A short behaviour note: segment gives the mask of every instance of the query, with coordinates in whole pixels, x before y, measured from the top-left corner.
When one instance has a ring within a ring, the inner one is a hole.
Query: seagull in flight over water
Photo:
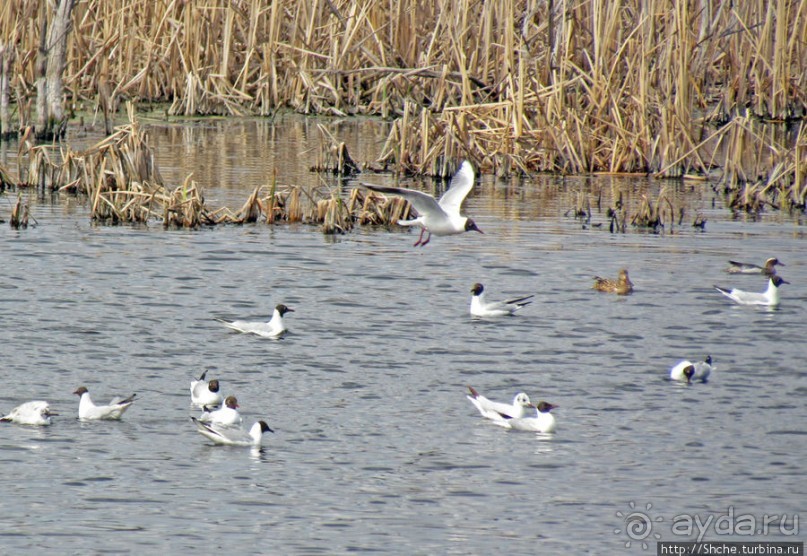
[[[413,246],[424,246],[429,243],[432,234],[439,236],[457,234],[472,230],[482,233],[473,220],[460,214],[460,206],[474,185],[474,172],[470,163],[466,159],[452,178],[448,190],[440,197],[439,201],[429,194],[410,189],[374,185],[362,183],[362,186],[373,191],[401,196],[412,204],[419,216],[411,220],[399,220],[397,225],[406,226],[416,225],[421,227],[421,232],[419,238]],[[426,239],[422,238],[425,232],[429,233]]]

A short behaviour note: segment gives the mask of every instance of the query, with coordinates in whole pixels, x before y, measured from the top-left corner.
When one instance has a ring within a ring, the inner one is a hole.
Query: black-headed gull
[[[418,240],[413,246],[423,246],[429,243],[432,234],[439,236],[457,234],[472,230],[483,233],[476,225],[472,219],[460,215],[460,206],[474,185],[474,172],[470,163],[466,159],[452,178],[449,188],[438,201],[431,195],[415,190],[401,188],[381,186],[363,183],[362,186],[373,191],[401,196],[411,203],[418,213],[418,217],[412,220],[398,221],[398,225],[405,226],[417,225],[421,227],[421,232]],[[424,232],[428,233],[427,238],[423,239]]]
[[[269,338],[280,338],[287,330],[282,316],[295,311],[283,304],[278,304],[275,308],[271,320],[267,322],[253,322],[237,320],[235,321],[226,321],[222,319],[217,319],[229,328],[244,333],[250,333]]]
[[[549,412],[559,406],[541,400],[535,407],[536,411],[535,416],[529,417],[495,420],[496,424],[508,428],[516,430],[543,433],[553,433],[556,429],[556,422],[555,417]]]
[[[219,392],[220,388],[219,382],[216,378],[209,381],[205,380],[207,370],[198,379],[191,382],[190,389],[193,405],[199,407],[203,407],[207,406],[214,407],[222,404],[223,398]]]
[[[475,317],[495,317],[511,315],[526,305],[530,303],[534,295],[530,295],[501,302],[485,302],[484,286],[479,283],[475,283],[471,289],[472,297],[470,308],[471,315]]]
[[[108,405],[95,405],[91,399],[90,395],[86,387],[81,386],[73,393],[81,397],[80,399],[78,415],[80,420],[119,420],[122,416],[135,400],[136,394],[124,399],[117,397],[112,399]]]
[[[6,415],[0,418],[0,422],[12,422],[17,424],[30,425],[52,425],[51,416],[59,414],[52,412],[47,401],[42,401],[38,400],[26,402],[14,408]]]
[[[620,295],[629,295],[633,290],[633,285],[629,278],[627,269],[620,269],[618,278],[616,280],[612,279],[604,278],[597,276],[594,277],[595,282],[593,286],[593,289],[604,292],[613,293]]]
[[[238,411],[239,406],[236,397],[231,395],[225,398],[224,403],[220,409],[212,411],[207,406],[198,420],[204,423],[209,423],[227,426],[238,425],[242,424],[242,418]]]
[[[772,276],[776,274],[776,266],[786,266],[776,258],[768,258],[765,262],[763,266],[756,265],[751,263],[746,263],[735,261],[729,261],[730,266],[728,267],[727,272],[731,273],[750,274],[764,274],[768,276]]]
[[[190,417],[197,427],[198,432],[211,440],[216,444],[238,446],[251,446],[258,447],[261,445],[262,437],[264,432],[274,432],[265,421],[259,421],[254,424],[248,432],[240,428],[228,427],[210,423],[204,423],[193,417]]]
[[[516,394],[513,400],[512,404],[498,402],[494,402],[481,395],[473,388],[473,387],[468,386],[469,393],[466,397],[470,400],[479,411],[482,416],[489,419],[497,420],[523,417],[527,415],[528,408],[533,407],[527,394],[522,392]]]
[[[736,288],[730,289],[725,288],[715,285],[714,288],[727,297],[740,304],[747,305],[777,306],[780,302],[780,298],[779,287],[783,284],[788,284],[788,282],[777,275],[774,275],[769,278],[767,289],[762,293],[744,291]]]
[[[712,364],[712,359],[711,355],[707,355],[704,361],[692,362],[688,360],[682,360],[670,369],[670,380],[683,381],[689,383],[695,380],[699,380],[704,383],[707,382],[713,370],[717,367]]]

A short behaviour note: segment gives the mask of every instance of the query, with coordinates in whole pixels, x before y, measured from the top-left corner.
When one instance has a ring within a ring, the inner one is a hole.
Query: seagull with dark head
[[[373,191],[400,196],[409,201],[418,213],[418,217],[411,220],[399,220],[397,225],[406,226],[421,226],[421,232],[418,240],[413,246],[424,246],[429,243],[432,234],[439,236],[459,234],[471,230],[483,233],[477,226],[473,220],[460,214],[460,206],[474,185],[474,172],[470,163],[466,160],[462,164],[452,179],[448,190],[437,200],[431,195],[415,190],[402,188],[382,186],[363,183],[362,186]],[[424,233],[428,234],[424,240]]]

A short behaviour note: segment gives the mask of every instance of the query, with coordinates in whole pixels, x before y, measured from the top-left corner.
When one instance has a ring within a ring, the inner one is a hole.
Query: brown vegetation
[[[121,99],[170,102],[170,114],[269,114],[282,107],[318,114],[371,114],[394,119],[392,130],[377,163],[404,172],[448,176],[453,160],[469,157],[480,171],[505,175],[515,172],[637,172],[665,176],[708,173],[723,167],[722,183],[737,210],[756,210],[763,205],[804,209],[806,188],[803,169],[807,163],[804,134],[788,138],[788,127],[803,119],[807,94],[807,0],[767,0],[735,3],[712,0],[647,0],[574,2],[518,0],[439,0],[432,2],[378,0],[310,2],[295,0],[202,0],[195,2],[125,2],[121,0],[82,0],[74,6],[64,82],[70,106],[91,105],[106,115]],[[0,9],[0,66],[11,65],[9,76],[20,122],[28,122],[36,68],[41,0],[7,0]],[[336,162],[321,161],[324,168],[345,170],[343,152],[335,151]]]
[[[0,166],[0,186],[7,188],[64,191],[88,196],[93,220],[114,223],[146,223],[160,220],[165,227],[195,228],[204,225],[253,223],[262,219],[269,224],[282,221],[318,224],[326,234],[343,233],[351,229],[356,221],[362,224],[386,224],[410,217],[410,204],[399,198],[389,198],[354,189],[345,201],[336,190],[305,190],[299,186],[278,187],[276,177],[270,186],[255,188],[240,210],[234,212],[225,206],[214,210],[208,206],[198,185],[189,175],[182,184],[171,191],[165,187],[146,134],[135,116],[133,105],[127,104],[130,122],[117,128],[112,135],[82,153],[66,148],[57,153],[52,146],[37,146],[25,139],[21,142],[20,157],[29,160],[24,177],[14,178]],[[12,213],[11,225],[18,228],[28,225],[28,204],[23,203],[21,191]]]

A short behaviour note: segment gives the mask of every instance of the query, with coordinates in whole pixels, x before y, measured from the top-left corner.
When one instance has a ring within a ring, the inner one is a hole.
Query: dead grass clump
[[[406,220],[412,218],[412,208],[410,203],[399,196],[386,196],[376,192],[355,188],[351,192],[347,205],[350,213],[356,215],[356,220],[362,225],[390,225],[395,224],[400,220]]]
[[[200,192],[195,182],[188,176],[183,184],[169,194],[162,193],[161,198],[163,205],[163,227],[186,228],[198,228],[203,222],[203,217],[206,209]]]
[[[321,144],[321,149],[318,162],[311,169],[312,171],[325,172],[348,176],[358,174],[360,170],[359,166],[352,158],[345,143],[337,141],[333,134],[322,125],[318,123],[318,128],[324,140]]]
[[[10,226],[15,229],[26,229],[29,224],[29,205],[27,201],[23,202],[22,193],[18,193],[17,200],[12,209],[10,219]]]
[[[334,192],[329,199],[322,199],[317,202],[315,221],[321,222],[321,229],[326,235],[347,233],[353,226],[354,218],[340,196]]]

